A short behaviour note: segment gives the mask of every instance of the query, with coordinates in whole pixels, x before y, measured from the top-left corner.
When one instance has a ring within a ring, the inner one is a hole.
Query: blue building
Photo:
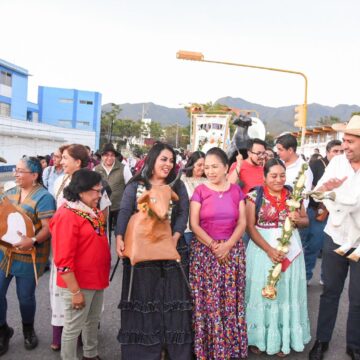
[[[29,75],[27,70],[13,64],[7,62],[0,59],[0,116],[10,117],[21,120],[26,120],[27,110],[27,100],[28,78]]]
[[[14,119],[46,124],[64,128],[68,128],[93,132],[95,133],[95,147],[99,148],[100,132],[101,110],[101,94],[96,92],[57,88],[41,86],[38,89],[38,104],[27,102],[28,84],[28,71],[18,66],[0,59],[0,117],[8,117]]]
[[[40,86],[38,90],[38,105],[39,121],[51,125],[81,130],[94,131],[96,134],[96,146],[99,147],[100,133],[101,109],[101,94],[97,92],[83,91],[72,89],[65,89]]]

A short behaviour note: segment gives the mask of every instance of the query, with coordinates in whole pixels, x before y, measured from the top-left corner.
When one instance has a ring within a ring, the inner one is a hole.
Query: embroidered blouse
[[[267,187],[265,186],[262,200],[262,204],[259,211],[257,218],[256,225],[261,228],[278,228],[282,226],[287,216],[289,211],[287,206],[285,205],[285,201],[290,198],[290,193],[288,189],[284,188],[282,193],[284,194],[282,198],[278,200],[268,192]],[[253,190],[247,194],[246,200],[252,202],[256,204],[257,190]]]

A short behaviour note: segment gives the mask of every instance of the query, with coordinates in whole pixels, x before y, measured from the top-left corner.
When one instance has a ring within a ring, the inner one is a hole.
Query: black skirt
[[[121,313],[121,324],[117,340],[124,345],[136,344],[149,346],[160,344],[191,344],[193,340],[193,334],[191,325],[192,309],[192,303],[190,293],[186,281],[178,263],[174,261],[151,261],[139,263],[134,266],[132,291],[130,302],[128,297],[131,267],[129,259],[125,258],[123,262],[123,278],[121,300],[119,306]],[[177,249],[181,257],[181,264],[188,279],[189,261],[188,248],[182,236],[178,243]]]

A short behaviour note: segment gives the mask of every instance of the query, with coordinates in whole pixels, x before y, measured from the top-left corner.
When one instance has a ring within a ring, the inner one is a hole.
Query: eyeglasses
[[[265,157],[266,156],[266,152],[255,152],[251,151],[249,152],[259,157]]]
[[[89,190],[95,191],[99,194],[101,194],[103,190],[103,188],[99,189],[96,189],[92,188]]]
[[[13,169],[13,174],[20,174],[20,175],[28,173],[33,173],[30,171],[28,171],[20,169]]]

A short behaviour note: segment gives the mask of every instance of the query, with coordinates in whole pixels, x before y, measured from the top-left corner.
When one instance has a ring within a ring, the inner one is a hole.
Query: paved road
[[[8,294],[8,323],[15,329],[15,333],[10,342],[10,347],[9,352],[2,358],[5,360],[44,360],[60,359],[60,355],[51,351],[50,346],[52,333],[50,323],[51,314],[48,291],[49,273],[47,272],[40,280],[39,286],[37,290],[37,300],[36,329],[40,342],[38,347],[31,351],[26,351],[23,346],[23,339],[21,331],[21,323],[17,300],[15,292],[15,283],[12,282]],[[106,290],[105,297],[105,309],[103,314],[99,336],[99,353],[103,360],[111,360],[120,359],[120,349],[116,339],[119,323],[119,311],[117,307],[119,301],[121,288],[121,269],[119,268],[109,289]],[[350,359],[345,353],[345,342],[346,314],[348,305],[347,286],[346,287],[341,302],[335,331],[330,348],[326,356],[325,360],[343,360]],[[321,286],[319,283],[319,267],[320,261],[318,261],[315,276],[308,288],[309,302],[309,314],[311,321],[312,337],[314,334],[317,318],[319,298],[321,291]],[[293,353],[286,359],[297,360],[307,359],[311,344],[309,344],[303,353]],[[250,354],[248,359],[257,359],[261,360],[266,359],[277,358],[263,355],[259,356]]]

